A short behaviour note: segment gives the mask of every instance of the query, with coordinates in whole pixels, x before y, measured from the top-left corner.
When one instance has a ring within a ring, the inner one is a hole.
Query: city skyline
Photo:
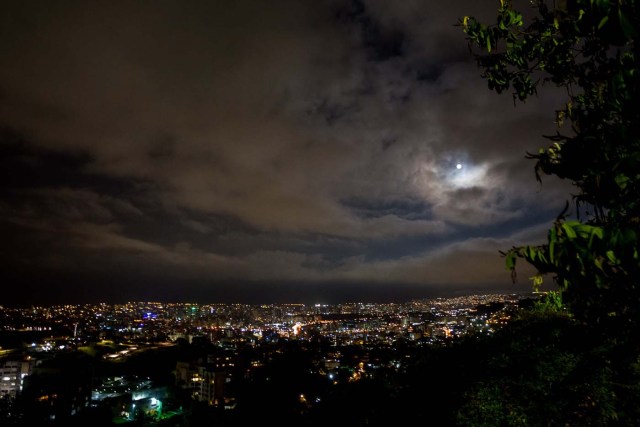
[[[550,178],[538,185],[528,153],[546,144],[541,135],[555,133],[553,112],[562,102],[562,94],[545,86],[538,97],[515,107],[511,96],[489,92],[469,51],[463,31],[455,25],[460,17],[471,14],[489,21],[497,9],[494,1],[433,2],[331,1],[140,3],[89,2],[38,2],[2,4],[0,32],[0,194],[0,280],[4,284],[1,305],[141,300],[256,303],[289,302],[406,301],[412,298],[530,290],[531,270],[523,266],[514,285],[498,251],[520,244],[540,242],[571,193],[568,184]]]
[[[287,402],[304,405],[297,416],[320,410],[333,394],[361,382],[369,387],[378,376],[403,378],[428,353],[434,354],[455,342],[459,345],[501,334],[506,324],[540,296],[530,294],[500,294],[415,300],[402,304],[374,304],[370,303],[332,304],[213,304],[134,302],[123,304],[70,304],[46,307],[12,308],[0,307],[0,398],[9,403],[0,413],[7,420],[30,418],[28,425],[63,419],[63,425],[92,425],[89,421],[69,424],[76,416],[91,417],[117,425],[141,418],[148,422],[173,419],[173,425],[180,425],[181,418],[193,416],[195,405],[212,409],[234,419],[256,412],[256,405],[249,402],[266,402],[263,393],[254,401],[250,392],[264,382],[277,401],[280,416],[287,416]],[[60,384],[70,382],[74,387],[60,388]],[[27,403],[26,409],[13,401]]]

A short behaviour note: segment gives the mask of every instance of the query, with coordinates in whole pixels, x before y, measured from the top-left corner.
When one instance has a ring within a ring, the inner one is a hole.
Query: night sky
[[[529,290],[531,270],[521,269],[514,285],[497,250],[540,241],[570,195],[570,186],[549,177],[537,184],[532,163],[523,156],[546,144],[540,135],[555,133],[554,112],[562,98],[550,88],[541,90],[539,98],[514,106],[511,95],[489,92],[468,49],[462,30],[454,25],[462,15],[492,18],[498,1],[373,0],[211,1],[3,1],[0,16],[0,305],[146,300],[209,302],[284,302],[405,301],[409,298],[484,292]]]

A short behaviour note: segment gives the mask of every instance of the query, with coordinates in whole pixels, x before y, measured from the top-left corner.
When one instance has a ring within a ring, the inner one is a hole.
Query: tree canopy
[[[558,129],[555,135],[546,136],[549,145],[526,157],[536,160],[535,171],[538,181],[546,174],[570,180],[578,190],[573,199],[573,220],[567,213],[569,204],[549,230],[547,243],[543,245],[515,247],[505,253],[507,268],[514,271],[517,259],[523,259],[535,266],[540,274],[535,281],[540,282],[543,274],[551,274],[558,285],[564,301],[576,318],[607,333],[640,335],[640,263],[639,248],[640,226],[640,109],[638,105],[640,86],[638,77],[640,53],[637,39],[640,28],[640,15],[635,1],[585,0],[532,0],[533,17],[528,19],[507,0],[500,0],[496,22],[488,25],[472,17],[463,17],[460,22],[490,89],[500,93],[511,90],[515,101],[524,101],[536,94],[541,85],[553,85],[566,89],[566,102],[554,113]]]

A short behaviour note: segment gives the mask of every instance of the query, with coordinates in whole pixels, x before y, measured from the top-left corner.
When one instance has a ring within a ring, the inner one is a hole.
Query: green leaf
[[[624,190],[627,186],[627,185],[630,180],[627,176],[623,174],[620,174],[615,177],[615,181],[618,186],[622,189]]]
[[[629,39],[633,39],[638,35],[636,30],[623,13],[619,7],[618,14],[620,25],[625,36]]]
[[[563,222],[565,223],[562,223],[562,228],[569,239],[575,239],[577,236],[573,228],[567,222]]]
[[[507,270],[512,271],[515,269],[516,261],[516,253],[512,250],[506,254],[505,261],[505,265]]]
[[[597,29],[601,29],[607,22],[608,20],[608,16],[604,16],[600,21],[597,27]]]
[[[526,249],[526,257],[531,261],[535,261],[536,256],[536,252],[534,248],[530,246],[529,245]]]
[[[593,246],[593,243],[594,237],[598,237],[601,240],[603,240],[603,230],[601,227],[597,227],[593,226],[591,229],[590,233],[588,246],[590,250]]]
[[[595,266],[600,270],[605,271],[603,270],[603,266],[602,259],[601,258],[595,258],[594,261]]]
[[[540,287],[543,283],[543,278],[541,274],[537,274],[533,276],[528,279],[532,280],[532,286],[534,290],[534,291],[538,291]]]
[[[604,232],[602,227],[593,227],[592,232],[592,233],[600,239],[602,240],[604,235]]]
[[[546,256],[544,252],[545,251],[539,250],[537,252],[538,258],[542,263],[547,264],[548,264],[548,261]]]

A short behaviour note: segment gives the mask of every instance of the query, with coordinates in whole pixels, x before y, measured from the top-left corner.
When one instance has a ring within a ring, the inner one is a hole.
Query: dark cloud
[[[514,108],[511,98],[487,91],[456,23],[462,14],[491,16],[495,3],[466,1],[427,4],[419,1],[279,1],[269,2],[242,1],[162,2],[13,2],[0,6],[0,175],[0,223],[5,237],[0,244],[5,279],[50,298],[50,289],[82,295],[95,288],[91,296],[127,299],[127,288],[132,296],[237,298],[263,295],[358,295],[368,289],[376,295],[459,291],[463,289],[503,289],[511,284],[497,251],[516,243],[523,230],[536,229],[536,239],[561,207],[569,189],[551,180],[540,187],[524,154],[545,143],[539,135],[554,131],[553,112],[561,97],[554,92]],[[19,292],[11,297],[14,301],[27,300]]]

